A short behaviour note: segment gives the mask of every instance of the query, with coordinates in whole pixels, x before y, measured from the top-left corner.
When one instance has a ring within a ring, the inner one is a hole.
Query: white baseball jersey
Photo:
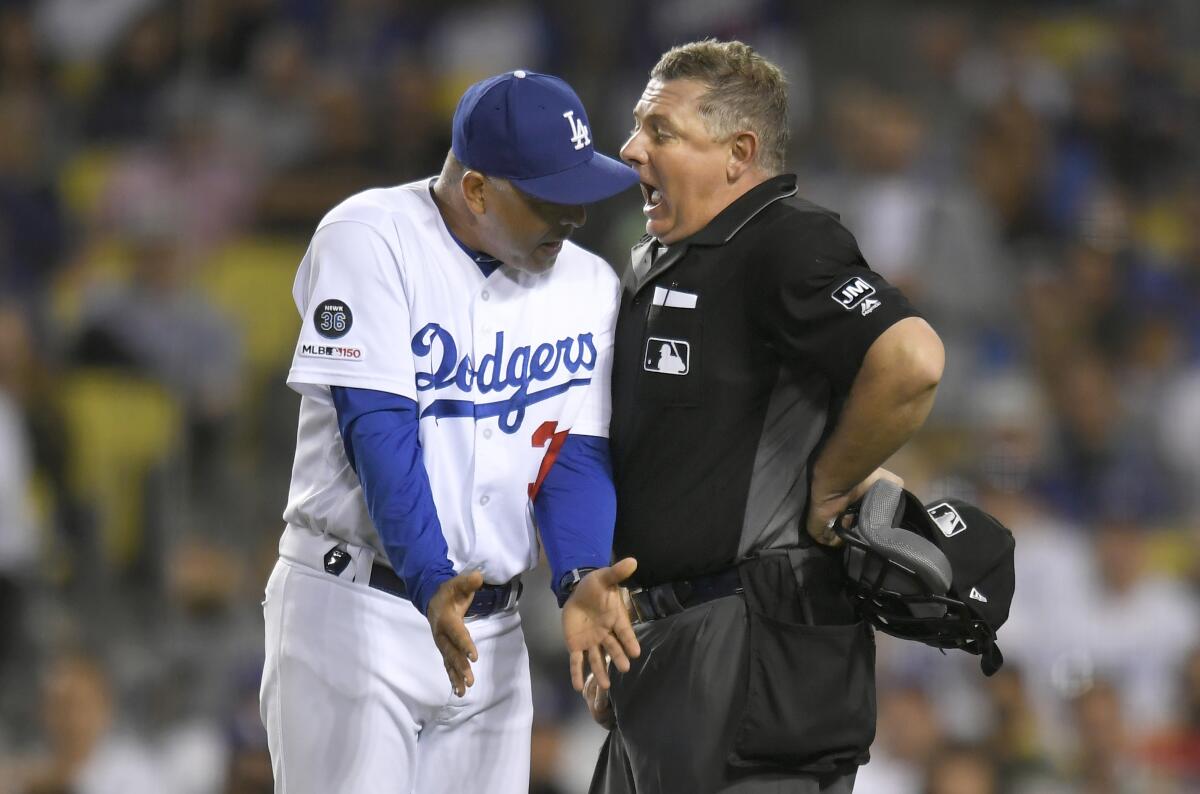
[[[416,400],[419,408],[419,435],[434,501],[455,571],[479,567],[488,583],[503,583],[537,564],[537,544],[530,506],[530,490],[555,433],[607,436],[610,411],[609,379],[612,333],[619,301],[619,280],[603,260],[567,241],[552,268],[537,275],[502,266],[486,277],[450,235],[430,194],[428,179],[396,187],[370,190],[345,200],[321,221],[298,271],[292,294],[304,321],[287,383],[302,395],[295,461],[285,519],[288,524],[376,550],[377,559],[385,561],[383,546],[369,516],[358,479],[345,454],[328,386],[356,387],[390,392]]]

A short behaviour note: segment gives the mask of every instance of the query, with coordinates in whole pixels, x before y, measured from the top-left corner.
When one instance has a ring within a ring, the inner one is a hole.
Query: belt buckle
[[[638,625],[649,622],[655,616],[644,614],[638,600],[635,596],[639,595],[644,592],[645,588],[639,587],[631,590],[622,588],[621,590],[622,598],[626,611],[632,625]]]
[[[516,608],[523,589],[523,585],[519,577],[509,582],[508,591],[503,606],[496,611],[509,611]]]

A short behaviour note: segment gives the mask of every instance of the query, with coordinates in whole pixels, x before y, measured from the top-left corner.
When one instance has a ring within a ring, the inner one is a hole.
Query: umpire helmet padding
[[[911,595],[928,591],[944,596],[952,586],[953,574],[949,560],[935,544],[915,533],[900,527],[905,507],[902,488],[894,483],[883,480],[869,491],[862,501],[856,525],[849,530],[885,559],[893,563],[884,573],[884,586]],[[857,547],[852,546],[847,565],[855,579],[872,578],[877,574],[880,563]],[[913,613],[923,616],[934,616],[946,613],[944,606],[919,604]],[[910,580],[913,574],[920,579],[920,586]]]

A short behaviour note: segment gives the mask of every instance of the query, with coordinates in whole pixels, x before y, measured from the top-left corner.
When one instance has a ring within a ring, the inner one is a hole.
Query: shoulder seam
[[[338,224],[355,224],[371,231],[384,245],[392,257],[406,294],[408,286],[408,281],[404,264],[405,259],[403,247],[399,244],[399,235],[397,235],[397,246],[394,250],[387,238],[378,226],[356,218],[337,218],[322,222],[315,233],[314,237],[325,229]]]
[[[377,225],[353,218],[338,218],[327,221],[323,221],[318,228],[315,234],[337,224],[355,224],[370,230],[376,236],[386,245],[390,242]]]
[[[838,218],[827,212],[806,211],[795,207],[790,207],[797,216],[815,216],[816,220],[823,221],[843,230],[848,234],[852,234]],[[767,222],[763,228],[764,232],[786,222],[793,222],[797,219],[786,214]],[[802,230],[800,239],[805,239],[817,230],[810,225],[806,225]]]

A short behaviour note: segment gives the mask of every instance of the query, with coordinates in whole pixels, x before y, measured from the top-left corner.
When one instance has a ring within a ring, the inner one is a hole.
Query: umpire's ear
[[[485,204],[484,189],[486,178],[481,172],[468,168],[463,174],[460,185],[466,203],[471,212],[477,215],[485,214]]]
[[[727,174],[727,180],[731,183],[738,181],[743,174],[759,165],[758,160],[760,152],[760,141],[757,133],[749,130],[743,130],[733,136],[729,144],[729,152],[726,166]]]

